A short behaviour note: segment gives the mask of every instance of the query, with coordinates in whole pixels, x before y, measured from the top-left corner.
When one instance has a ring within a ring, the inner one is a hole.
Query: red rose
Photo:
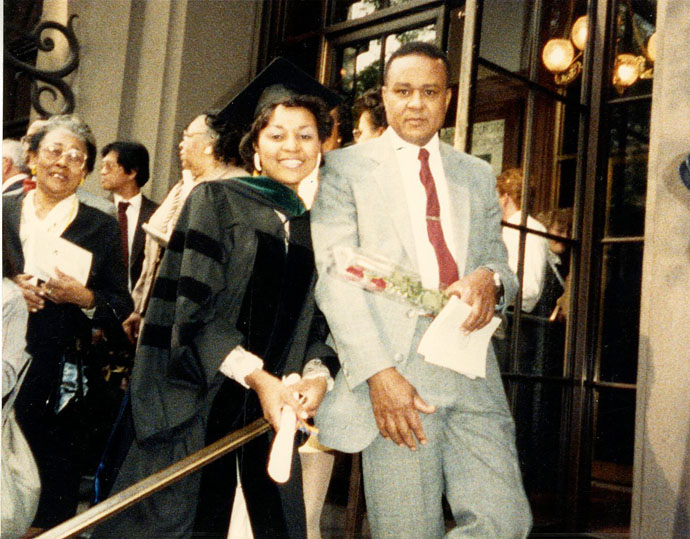
[[[386,286],[386,283],[384,279],[380,278],[373,278],[375,279],[371,279],[371,283],[375,286],[376,290],[385,290]]]
[[[358,279],[362,279],[364,277],[364,273],[362,269],[362,268],[354,266],[349,266],[346,270],[346,272],[358,278]]]

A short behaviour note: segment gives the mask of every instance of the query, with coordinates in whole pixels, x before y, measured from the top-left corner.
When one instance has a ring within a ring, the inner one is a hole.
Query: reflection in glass
[[[380,64],[381,46],[382,40],[379,38],[367,42],[357,47],[348,47],[344,49],[343,56],[343,63],[340,73],[342,78],[341,87],[344,93],[352,95],[356,98],[370,88],[377,86],[379,82],[381,69]]]
[[[378,11],[391,7],[403,4],[411,0],[336,0],[334,9],[335,17],[333,23],[360,19]]]
[[[386,45],[385,56],[386,60],[399,48],[406,43],[414,41],[420,41],[434,43],[436,40],[435,24],[432,24],[424,27],[413,29],[397,34],[387,36],[386,41]]]
[[[561,441],[564,394],[562,386],[557,383],[526,380],[517,383],[515,394],[515,405],[516,441],[523,478],[523,482],[535,514],[539,514],[541,525],[545,524],[544,520],[558,521],[561,510],[558,506],[560,477],[564,470],[559,464],[562,453]]]
[[[341,78],[340,87],[344,93],[350,95],[355,99],[371,88],[378,86],[382,83],[383,66],[381,60],[382,46],[384,38],[382,37],[346,47],[342,51],[342,61],[339,73]],[[398,34],[391,34],[385,37],[385,43],[386,48],[385,57],[387,58],[404,43],[416,40],[430,42],[436,42],[435,24],[422,27],[405,31]]]
[[[589,529],[612,529],[618,527],[627,527],[630,521],[635,405],[636,395],[634,390],[603,388],[595,392],[596,412],[595,420],[596,430],[592,463],[589,514]]]
[[[611,236],[641,236],[644,232],[644,221],[647,181],[647,160],[649,141],[650,102],[646,100],[613,106],[611,111],[610,150],[608,177],[607,209],[608,213],[606,235]]]
[[[616,34],[614,55],[612,60],[613,68],[613,73],[610,83],[615,89],[618,95],[637,95],[651,92],[651,88],[654,71],[654,62],[656,58],[655,11],[652,7],[655,2],[633,6],[630,2],[622,1],[617,4],[616,19]]]
[[[598,368],[601,381],[635,383],[637,370],[638,344],[641,286],[642,258],[643,247],[641,243],[618,243],[604,246],[604,259],[602,301],[600,318],[601,330],[601,349]]]

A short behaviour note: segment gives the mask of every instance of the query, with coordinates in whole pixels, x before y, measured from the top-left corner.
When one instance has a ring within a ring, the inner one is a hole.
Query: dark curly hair
[[[384,105],[382,99],[380,86],[368,90],[356,99],[353,108],[353,117],[355,124],[364,112],[368,112],[373,127],[378,128],[383,128],[387,127],[387,123]]]
[[[290,108],[304,108],[311,112],[316,121],[319,139],[322,142],[328,138],[332,130],[333,122],[326,105],[320,98],[306,95],[299,95],[285,97],[262,108],[256,116],[248,132],[243,136],[239,146],[240,154],[247,167],[253,168],[253,157],[255,150],[255,145],[258,139],[260,133],[268,124],[272,116],[275,109],[280,105]]]
[[[202,113],[205,117],[205,122],[209,130],[209,135],[214,139],[213,148],[213,152],[214,156],[217,160],[227,164],[235,164],[239,165],[242,161],[239,150],[240,142],[242,138],[242,131],[233,124],[221,120],[219,116],[219,110],[214,109]]]

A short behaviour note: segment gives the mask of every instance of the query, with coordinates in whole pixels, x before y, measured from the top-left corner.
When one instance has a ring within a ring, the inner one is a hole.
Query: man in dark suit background
[[[147,198],[141,193],[141,189],[149,179],[149,154],[145,147],[138,142],[116,141],[105,146],[102,150],[101,180],[103,188],[113,194],[122,236],[122,249],[128,272],[128,284],[130,292],[140,275],[143,263],[145,234],[141,224],[146,223],[159,205]]]
[[[29,177],[29,170],[25,163],[23,155],[23,146],[19,141],[10,139],[4,139],[2,143],[2,194],[11,193],[21,193],[23,186],[23,181]]]

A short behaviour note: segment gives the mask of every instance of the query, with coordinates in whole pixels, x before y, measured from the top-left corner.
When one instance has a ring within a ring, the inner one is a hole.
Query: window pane
[[[529,66],[533,36],[533,19],[536,13],[540,13],[538,47],[537,81],[546,86],[554,88],[558,86],[554,74],[566,72],[569,67],[573,66],[573,76],[560,85],[570,84],[580,80],[579,73],[582,66],[580,45],[584,48],[584,41],[571,39],[572,29],[577,19],[586,13],[586,2],[582,0],[571,2],[538,2],[534,0],[527,0],[519,2],[506,2],[502,0],[486,0],[483,5],[480,52],[480,57],[499,65],[507,70],[525,75],[529,74]],[[554,71],[548,71],[541,57],[548,42],[550,48],[555,46],[555,52],[551,56],[554,60]]]
[[[351,96],[355,99],[369,89],[380,85],[382,81],[382,75],[383,69],[381,61],[381,50],[384,38],[380,37],[366,41],[352,44],[341,49],[341,57],[338,72],[340,80],[337,84],[344,93]],[[436,38],[435,25],[434,24],[405,31],[398,34],[391,34],[385,37],[385,42],[386,49],[385,53],[386,59],[404,43],[415,40],[434,42]]]
[[[608,245],[604,248],[603,291],[601,319],[601,353],[599,369],[601,381],[635,383],[637,370],[638,344],[641,288],[642,256],[643,247],[641,243],[625,243]]]
[[[560,384],[535,382],[528,380],[517,383],[515,394],[515,407],[516,441],[524,485],[532,507],[535,525],[542,527],[561,520],[562,510],[559,506],[559,487],[562,483],[561,478],[566,469],[561,463],[564,457],[563,453],[565,429],[568,421],[563,418],[565,392]]]
[[[358,46],[344,47],[340,72],[341,79],[340,86],[343,93],[356,97],[360,95],[370,88],[378,86],[381,73],[380,64],[381,46],[382,40],[379,38],[364,43]]]
[[[333,11],[333,23],[359,19],[378,11],[391,7],[398,6],[412,0],[335,0]]]
[[[644,221],[647,181],[647,169],[649,138],[650,100],[635,102],[613,106],[611,112],[610,151],[608,174],[608,201],[607,236],[641,236],[644,232]]]
[[[419,41],[435,43],[436,37],[435,25],[432,24],[427,26],[413,29],[400,33],[387,36],[386,41],[386,45],[385,56],[386,60],[401,46],[406,43],[414,41]]]
[[[616,10],[616,24],[613,57],[610,62],[613,67],[613,75],[609,81],[610,89],[610,97],[643,95],[651,93],[653,80],[654,62],[656,54],[655,29],[656,2],[640,2],[634,3],[619,1]]]
[[[596,403],[596,427],[591,476],[592,484],[590,493],[589,522],[589,529],[613,529],[630,525],[630,511],[634,438],[635,391],[629,390],[602,388],[595,393]]]

